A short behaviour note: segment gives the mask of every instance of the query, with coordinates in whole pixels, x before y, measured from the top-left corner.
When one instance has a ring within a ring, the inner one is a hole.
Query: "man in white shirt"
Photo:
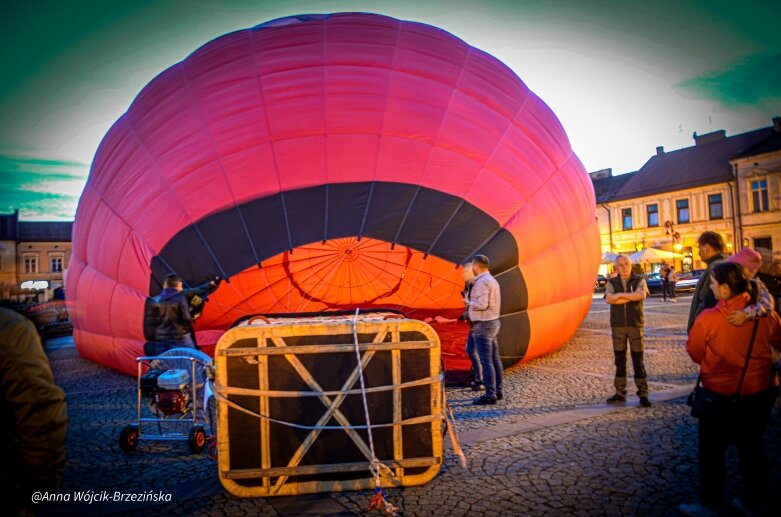
[[[486,391],[482,396],[476,399],[473,403],[477,405],[492,405],[503,398],[502,387],[502,379],[503,369],[499,356],[497,337],[500,329],[500,320],[501,296],[499,284],[489,271],[489,259],[482,255],[478,255],[473,258],[472,267],[476,278],[468,298],[464,300],[468,311],[468,316],[473,325],[471,331],[482,368],[483,382]]]

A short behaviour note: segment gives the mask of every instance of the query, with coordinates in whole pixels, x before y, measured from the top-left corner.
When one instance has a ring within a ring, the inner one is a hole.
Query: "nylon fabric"
[[[504,63],[444,31],[428,25],[364,13],[292,16],[228,34],[209,42],[153,79],[106,134],[95,156],[74,224],[73,255],[66,279],[76,345],[83,357],[132,374],[143,348],[143,299],[159,290],[163,275],[176,271],[191,286],[217,275],[230,279],[209,300],[195,330],[214,342],[214,333],[230,324],[231,318],[253,313],[390,305],[429,322],[443,338],[443,355],[450,370],[469,369],[463,348],[467,330],[453,321],[461,311],[461,262],[479,251],[490,257],[508,304],[499,338],[505,366],[555,350],[569,339],[590,307],[593,276],[600,258],[593,188],[554,113]],[[345,267],[345,242],[353,242],[361,263]]]

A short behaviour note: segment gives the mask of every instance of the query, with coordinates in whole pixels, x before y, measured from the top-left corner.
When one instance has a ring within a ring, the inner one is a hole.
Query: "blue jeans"
[[[472,374],[470,380],[478,383],[482,383],[482,371],[480,361],[476,350],[475,339],[470,328],[470,331],[467,338],[466,347],[466,353],[470,360],[472,365]]]
[[[500,320],[495,320],[474,322],[471,333],[475,341],[475,345],[480,361],[482,367],[483,381],[486,391],[486,396],[492,397],[496,397],[497,392],[502,390],[503,368],[499,356],[498,343],[497,338],[500,328]]]

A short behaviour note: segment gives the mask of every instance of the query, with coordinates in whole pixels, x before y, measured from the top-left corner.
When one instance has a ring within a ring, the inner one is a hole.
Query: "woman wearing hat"
[[[729,258],[727,261],[739,264],[746,268],[757,293],[757,302],[746,306],[741,310],[734,311],[727,319],[729,323],[738,326],[742,325],[747,320],[751,321],[756,318],[769,315],[774,309],[774,300],[766,286],[756,275],[762,264],[762,258],[760,254],[751,248],[745,248]]]

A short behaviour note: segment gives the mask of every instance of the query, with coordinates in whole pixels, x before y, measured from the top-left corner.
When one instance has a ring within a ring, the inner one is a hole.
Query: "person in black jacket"
[[[190,289],[184,289],[182,279],[174,274],[166,276],[164,283],[164,289],[157,296],[148,298],[145,305],[144,332],[147,343],[145,347],[145,355],[156,355],[172,348],[180,347],[197,348],[194,336],[193,323],[194,319],[191,310],[192,301],[196,299],[200,301],[196,306],[199,314],[204,302],[204,298],[218,287],[219,278]]]
[[[51,369],[38,335],[32,322],[12,311],[0,307],[0,441],[3,449],[0,453],[0,497],[4,515],[31,515],[35,509],[32,505],[31,497],[34,492],[51,493],[57,489],[66,459],[66,436],[68,421],[65,393],[55,383]]]
[[[698,252],[701,260],[707,264],[707,268],[698,281],[691,303],[689,318],[687,326],[687,334],[691,329],[695,320],[700,313],[704,310],[715,306],[717,301],[710,287],[710,273],[713,265],[720,261],[725,260],[730,257],[724,252],[725,244],[723,239],[720,234],[712,231],[705,231],[698,237]]]
[[[631,261],[627,255],[618,255],[614,261],[619,274],[610,279],[606,285],[605,299],[610,306],[610,320],[616,370],[614,382],[615,395],[607,399],[608,403],[626,403],[627,385],[627,361],[626,354],[628,341],[633,365],[635,385],[642,407],[650,407],[651,403],[648,397],[648,385],[644,359],[643,326],[644,326],[643,303],[647,295],[647,289],[644,277],[634,274]]]

